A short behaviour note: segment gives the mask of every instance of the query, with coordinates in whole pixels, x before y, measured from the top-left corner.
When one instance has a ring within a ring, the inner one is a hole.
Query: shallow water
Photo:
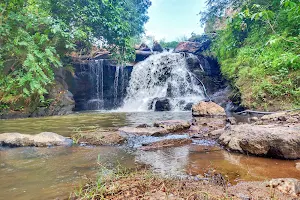
[[[192,117],[190,112],[134,112],[130,113],[108,112],[91,112],[87,113],[79,113],[71,115],[63,116],[58,116],[38,118],[15,119],[9,120],[0,120],[0,133],[11,132],[16,132],[26,134],[37,134],[41,132],[54,132],[61,135],[66,136],[70,136],[71,133],[80,130],[85,130],[99,128],[104,129],[117,129],[123,126],[135,126],[141,124],[152,124],[156,121],[162,120],[181,119],[190,120]]]
[[[163,149],[152,151],[145,151],[137,150],[130,147],[137,147],[144,143],[151,141],[157,141],[157,138],[150,138],[146,137],[130,140],[128,145],[120,147],[84,147],[80,146],[66,147],[38,148],[29,148],[0,149],[0,199],[53,199],[57,197],[66,198],[72,190],[87,181],[87,178],[95,178],[98,170],[97,160],[112,166],[117,165],[118,162],[125,167],[132,167],[137,163],[149,165],[154,171],[164,175],[179,176],[202,174],[213,168],[227,177],[231,183],[242,181],[264,180],[274,178],[287,177],[300,178],[300,172],[295,167],[296,161],[290,161],[261,158],[226,152],[218,147],[212,142],[195,140],[193,144],[181,147]],[[29,119],[7,120],[0,121],[0,133],[7,132],[17,132],[33,134],[45,131],[52,131],[63,135],[68,136],[76,129],[81,128],[88,129],[95,127],[106,129],[116,129],[121,126],[133,126],[144,123],[151,124],[155,121],[159,120],[176,119],[184,119],[189,120],[191,117],[189,112],[171,113],[172,112],[153,113],[83,113],[67,116]],[[167,138],[182,137],[186,136],[167,136]]]

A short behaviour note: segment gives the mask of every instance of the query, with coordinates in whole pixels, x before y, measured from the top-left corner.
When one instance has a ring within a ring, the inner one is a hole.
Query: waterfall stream
[[[188,64],[184,54],[164,52],[159,54],[153,55],[144,61],[139,63],[133,67],[129,85],[127,89],[127,95],[124,101],[124,104],[121,110],[126,111],[141,111],[154,110],[158,102],[163,102],[171,110],[176,111],[184,110],[194,103],[196,103],[205,98],[202,87],[188,68]]]
[[[87,103],[90,110],[99,110],[103,109],[104,105],[103,94],[103,66],[104,60],[102,59],[98,60],[96,60],[92,62],[89,62],[88,66],[89,68],[89,76],[90,82],[92,85],[92,93],[91,91],[92,97]]]

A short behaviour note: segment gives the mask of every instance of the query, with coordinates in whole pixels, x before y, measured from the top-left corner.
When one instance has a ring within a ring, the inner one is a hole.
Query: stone
[[[150,110],[159,111],[169,111],[171,110],[171,106],[170,102],[168,98],[155,98],[150,104],[149,110],[150,108]]]
[[[78,133],[72,135],[73,140],[77,143],[82,143],[90,145],[116,145],[124,143],[126,139],[120,135],[120,133],[116,131],[112,132],[106,131],[95,131],[97,132]]]
[[[275,121],[286,121],[286,113],[284,112],[279,112],[281,113],[276,113],[268,115],[263,115],[265,116],[261,117],[261,120],[266,121],[266,120]]]
[[[0,134],[0,146],[19,147],[34,146],[38,147],[57,146],[68,146],[72,145],[73,141],[70,139],[64,137],[55,133],[49,132],[42,132],[42,133],[35,135],[31,135],[16,133],[6,133]]]
[[[181,139],[168,139],[156,142],[151,143],[141,147],[139,149],[146,151],[159,149],[164,148],[171,147],[175,147],[190,144],[192,143],[192,140],[190,139],[183,138]]]
[[[138,50],[143,51],[151,51],[151,49],[147,46],[149,45],[147,45],[144,43],[143,43],[139,46]]]
[[[152,51],[153,49],[153,51],[162,52],[164,51],[161,45],[156,41],[155,41],[153,45]]]
[[[219,143],[227,148],[227,149],[247,154],[287,159],[296,159],[300,158],[300,126],[294,125],[285,126],[281,125],[264,125],[245,124],[241,125],[234,125],[227,129],[220,130],[221,134],[219,138]]]
[[[192,126],[191,125],[188,121],[180,120],[169,120],[165,121],[161,121],[157,122],[154,123],[154,127],[158,127],[166,129],[168,132],[172,132],[173,133],[183,131],[188,129]]]
[[[259,118],[257,117],[251,117],[250,120],[251,123],[254,123],[259,121]]]
[[[169,133],[168,132],[166,129],[158,127],[147,127],[143,128],[127,127],[122,127],[124,128],[120,128],[119,131],[121,135],[122,136],[126,137],[131,136],[163,136]]]
[[[119,131],[121,135],[126,137],[131,136],[163,136],[171,133],[175,133],[187,131],[190,127],[191,125],[188,121],[180,120],[170,120],[168,121],[164,121],[156,122],[154,123],[154,127],[145,126],[131,127],[124,127],[119,129]]]
[[[274,188],[275,188],[281,192],[287,194],[291,195],[296,197],[300,195],[300,182],[298,179],[290,178],[281,178],[277,179],[273,179],[269,182],[268,186]]]
[[[197,104],[192,107],[192,112],[193,116],[208,117],[225,117],[226,115],[224,108],[223,108],[217,104],[213,102],[205,102],[203,101]]]
[[[226,119],[226,123],[227,122],[232,125],[236,125],[237,123],[237,121],[235,117],[229,117]]]
[[[300,171],[300,162],[299,162],[295,164],[296,169]]]
[[[193,120],[193,125],[191,129],[189,130],[190,136],[197,135],[198,138],[209,139],[217,139],[218,137],[219,136],[211,135],[212,131],[224,128],[226,124],[226,122],[225,117],[213,117],[215,118],[209,117],[194,117]]]
[[[261,124],[295,124],[300,123],[300,111],[298,110],[294,110],[296,111],[286,112],[280,112],[267,115],[265,115],[262,117],[261,118]]]
[[[135,62],[139,62],[143,61],[153,54],[153,52],[149,51],[145,51],[137,50],[135,51],[136,57]]]
[[[175,48],[174,52],[177,53],[183,52],[196,54],[197,52],[201,50],[202,46],[202,43],[196,42],[190,42],[186,41],[188,42],[180,42],[176,48]]]
[[[298,119],[293,117],[291,117],[287,119],[286,122],[289,123],[298,123]]]

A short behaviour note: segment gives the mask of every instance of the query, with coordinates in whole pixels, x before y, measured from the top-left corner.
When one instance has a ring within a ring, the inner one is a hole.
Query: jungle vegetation
[[[134,50],[131,44],[131,39],[144,32],[144,24],[148,21],[147,10],[151,4],[151,0],[49,0],[2,0],[0,3],[0,109],[16,109],[24,106],[28,107],[38,105],[45,102],[45,97],[54,81],[54,73],[55,69],[69,66],[67,56],[72,51],[88,52],[93,45],[99,41],[115,55],[116,59],[130,60],[134,54]]]
[[[210,51],[218,60],[221,65],[221,71],[231,82],[236,91],[233,98],[237,100],[240,99],[243,105],[250,108],[268,110],[274,110],[300,108],[300,4],[300,0],[249,0],[245,1],[239,0],[207,0],[207,10],[200,13],[201,17],[200,21],[205,27],[205,31],[212,39],[212,46]]]

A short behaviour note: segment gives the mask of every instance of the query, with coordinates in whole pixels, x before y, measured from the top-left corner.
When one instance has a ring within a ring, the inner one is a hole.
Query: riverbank
[[[163,177],[146,169],[138,169],[131,171],[120,168],[113,170],[109,170],[105,167],[101,167],[99,177],[96,181],[92,181],[76,189],[70,196],[71,200],[80,199],[133,199],[162,200],[166,199],[170,200],[191,199],[195,200],[200,199],[214,200],[221,199],[225,200],[242,199],[294,199],[294,196],[283,194],[276,190],[266,181],[246,182],[242,182],[235,185],[230,184],[222,175],[213,171],[209,171],[203,176],[172,177]]]

